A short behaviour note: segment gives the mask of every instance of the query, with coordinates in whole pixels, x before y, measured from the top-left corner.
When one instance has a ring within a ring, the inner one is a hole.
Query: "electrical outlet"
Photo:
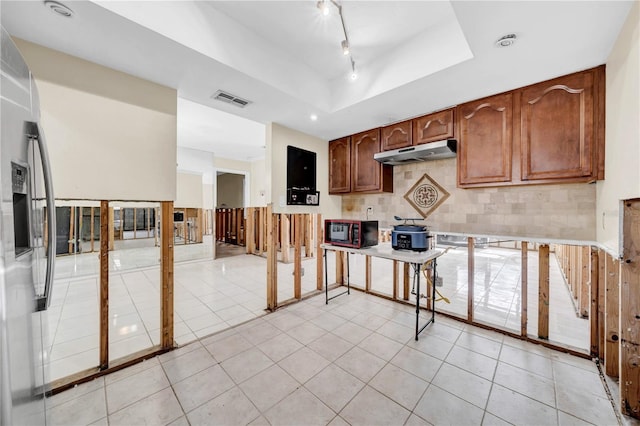
[[[368,206],[366,210],[367,214],[373,214],[373,206]]]

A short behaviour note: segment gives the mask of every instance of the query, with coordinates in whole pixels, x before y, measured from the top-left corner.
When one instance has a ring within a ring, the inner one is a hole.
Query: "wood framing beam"
[[[246,253],[251,254],[255,253],[255,216],[254,214],[256,209],[252,208],[247,208],[246,233]]]
[[[174,212],[173,201],[165,201],[161,203],[161,262],[160,266],[161,270],[161,345],[162,349],[168,349],[174,347],[174,252],[173,229],[173,214]]]
[[[475,270],[474,247],[474,237],[467,237],[468,263],[468,287],[467,310],[467,318],[469,322],[473,322],[474,315],[474,292]]]
[[[527,336],[528,314],[528,242],[524,241],[521,244],[521,332],[521,336],[525,337]]]
[[[624,200],[623,229],[623,258],[620,270],[621,300],[620,322],[621,326],[621,357],[620,382],[621,406],[623,414],[640,419],[640,199]]]
[[[605,373],[610,376],[615,377],[619,377],[620,345],[619,317],[620,307],[619,298],[620,266],[618,260],[607,254],[606,256],[605,289],[605,336],[604,357]]]
[[[336,283],[340,285],[344,285],[345,284],[344,275],[344,252],[340,251],[335,251],[336,276]]]
[[[99,340],[100,344],[99,363],[100,370],[108,369],[109,353],[109,222],[110,210],[108,201],[102,200],[100,208],[100,276],[99,315],[100,333]]]
[[[316,247],[315,254],[316,252],[316,276],[317,290],[323,290],[324,265],[323,262],[324,250],[319,246],[322,244],[324,232],[322,218],[321,214],[316,214],[316,237],[315,241]]]
[[[590,323],[590,352],[592,357],[599,357],[600,350],[599,341],[599,332],[598,299],[598,290],[599,286],[598,275],[598,251],[594,248],[588,247],[590,252],[590,257],[589,261],[590,267],[590,280],[589,284],[590,296],[590,317],[589,315]]]
[[[268,204],[265,214],[266,216],[266,223],[267,257],[267,308],[272,311],[275,311],[277,307],[277,257],[276,242],[274,214],[272,212],[272,204]]]
[[[68,246],[68,253],[71,254],[75,253],[75,246],[74,241],[75,237],[74,233],[75,229],[75,212],[76,208],[74,206],[70,206],[69,208],[70,210],[69,223]]]
[[[94,250],[94,234],[95,230],[94,219],[94,207],[91,207],[90,212],[90,233],[91,237],[90,238],[90,251],[93,252]],[[45,234],[46,236],[46,231]]]
[[[399,261],[395,260],[393,260],[393,296],[393,300],[397,300],[399,291],[399,281],[398,277],[399,269]]]
[[[290,263],[290,257],[289,253],[290,249],[290,220],[289,215],[285,214],[280,214],[280,239],[281,255],[281,259],[283,263]]]
[[[589,310],[591,301],[590,296],[590,286],[591,280],[590,278],[591,266],[590,262],[591,258],[591,248],[588,246],[581,246],[579,254],[581,258],[581,266],[579,284],[579,303],[580,315],[584,318],[589,318]]]
[[[403,299],[408,301],[410,297],[410,265],[407,263],[403,263]]]
[[[372,263],[371,256],[367,255],[365,257],[365,293],[369,293],[371,289],[372,267]]]
[[[549,246],[546,244],[541,244],[539,248],[539,275],[538,298],[538,337],[542,339],[549,339]]]
[[[82,248],[81,246],[82,242],[83,220],[83,207],[78,207],[79,212],[77,220],[78,224],[78,230],[75,241],[76,243],[76,252],[78,253],[82,252]]]
[[[108,207],[108,221],[107,219],[108,226],[108,246],[109,250],[114,250],[115,242],[115,215],[113,207]],[[104,217],[102,213],[102,206],[101,208],[101,218],[100,225],[102,228],[103,219]],[[101,244],[103,239],[102,234],[102,230],[101,233]]]
[[[599,358],[602,365],[605,365],[604,360],[606,336],[605,328],[606,286],[606,259],[607,253],[603,250],[598,250],[598,320],[599,352]]]
[[[293,214],[294,230],[294,298],[301,299],[302,257],[302,241],[303,237],[302,232],[302,214]]]

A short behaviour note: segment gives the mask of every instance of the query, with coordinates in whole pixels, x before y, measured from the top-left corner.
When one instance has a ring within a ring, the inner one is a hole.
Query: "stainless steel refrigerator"
[[[0,401],[2,425],[35,425],[46,424],[45,396],[48,382],[47,371],[49,345],[47,315],[52,289],[56,241],[55,209],[50,167],[43,132],[40,124],[39,99],[34,80],[22,56],[6,31],[1,28],[0,107],[0,218]]]

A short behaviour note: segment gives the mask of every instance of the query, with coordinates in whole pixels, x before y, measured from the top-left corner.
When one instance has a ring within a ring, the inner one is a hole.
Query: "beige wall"
[[[606,135],[605,180],[597,184],[597,241],[614,252],[621,255],[620,219],[621,211],[620,204],[622,200],[640,197],[640,2],[635,2],[608,59],[606,66]]]
[[[244,188],[245,176],[243,175],[228,173],[217,175],[217,201],[216,206],[219,208],[239,208],[244,207]]]
[[[215,186],[214,184],[205,184],[207,183],[203,184],[203,201],[202,201],[204,210],[205,209],[210,209],[214,208],[214,199],[213,195]]]
[[[488,188],[460,189],[456,187],[456,158],[398,166],[394,166],[394,194],[349,195],[343,198],[342,214],[344,218],[367,219],[367,206],[373,207],[373,214],[369,215],[369,219],[381,221],[380,227],[387,228],[397,223],[392,216],[420,218],[420,214],[403,197],[425,173],[451,195],[423,222],[433,231],[520,237],[580,240],[595,240],[595,185],[585,184],[572,184],[517,186],[498,188]]]
[[[273,203],[273,209],[275,213],[321,213],[324,218],[340,217],[342,201],[340,196],[328,196],[328,143],[329,142],[271,122],[267,127],[267,158],[266,173],[271,175],[270,192],[267,192],[267,200]],[[286,206],[286,169],[287,145],[295,146],[310,151],[317,152],[317,165],[316,188],[320,193],[320,206]]]
[[[177,173],[177,197],[174,203],[174,207],[179,208],[203,208],[203,190],[202,175],[198,174],[182,173]]]
[[[266,199],[267,189],[270,184],[270,179],[267,178],[266,169],[266,160],[259,160],[251,163],[251,171],[250,202],[248,205],[252,207],[265,207],[267,203]]]
[[[169,201],[176,198],[176,91],[102,66],[21,40],[15,41],[35,76],[40,96],[42,124],[48,142],[56,198],[83,199]]]

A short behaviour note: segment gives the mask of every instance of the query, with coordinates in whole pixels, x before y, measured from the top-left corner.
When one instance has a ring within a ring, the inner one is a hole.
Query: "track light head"
[[[317,7],[321,12],[323,16],[328,16],[329,14],[329,6],[326,2],[325,0],[319,0],[317,3]]]
[[[341,42],[342,50],[344,55],[349,55],[350,51],[350,48],[349,43],[346,39]]]

